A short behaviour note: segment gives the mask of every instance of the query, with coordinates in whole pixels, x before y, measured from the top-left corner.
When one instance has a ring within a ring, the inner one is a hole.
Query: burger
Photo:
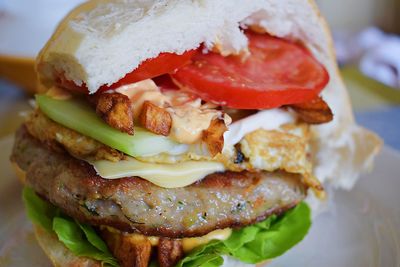
[[[35,108],[17,132],[11,160],[24,186],[23,196],[28,216],[33,222],[38,241],[55,266],[230,266],[263,263],[283,254],[303,239],[311,225],[311,208],[323,204],[327,197],[324,187],[351,188],[360,172],[369,167],[380,145],[379,137],[355,124],[347,94],[337,70],[330,34],[314,3],[306,0],[217,0],[159,0],[93,0],[78,6],[60,24],[37,58],[36,68],[40,84],[35,100]]]

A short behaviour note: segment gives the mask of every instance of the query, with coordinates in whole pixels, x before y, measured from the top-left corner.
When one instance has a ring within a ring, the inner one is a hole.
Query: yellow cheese
[[[125,160],[117,162],[113,162],[105,160],[97,161],[92,161],[90,162],[100,176],[106,179],[114,179],[133,176],[138,176],[158,186],[166,188],[171,188],[184,187],[194,183],[209,174],[216,172],[220,172],[225,170],[224,165],[218,162],[202,161],[189,161],[172,164],[162,164],[142,162],[130,157]]]

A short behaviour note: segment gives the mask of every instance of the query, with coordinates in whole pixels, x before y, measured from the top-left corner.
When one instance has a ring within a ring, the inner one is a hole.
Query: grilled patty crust
[[[272,214],[280,213],[294,206],[305,198],[307,187],[301,183],[300,175],[278,172],[271,173],[265,172],[232,172],[216,173],[209,175],[200,181],[187,187],[167,189],[159,187],[138,177],[130,177],[113,180],[104,179],[97,175],[93,167],[87,163],[70,156],[67,152],[53,151],[49,145],[42,143],[31,136],[23,125],[17,133],[11,160],[19,166],[26,174],[26,184],[31,187],[41,196],[60,208],[68,215],[81,221],[94,225],[107,225],[128,232],[138,232],[146,235],[161,236],[173,238],[200,236],[204,235],[213,230],[229,227],[241,227],[264,219]]]

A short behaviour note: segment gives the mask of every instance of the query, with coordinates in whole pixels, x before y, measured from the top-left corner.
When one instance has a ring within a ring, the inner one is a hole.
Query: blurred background
[[[369,26],[376,26],[387,32],[390,32],[400,34],[400,0],[318,0],[316,1],[322,12],[332,27],[334,31],[346,31],[355,32],[360,31]]]
[[[338,59],[345,82],[348,87],[356,114],[356,118],[359,123],[379,133],[384,139],[386,144],[400,150],[400,0],[316,0],[322,13],[326,18],[333,32]],[[22,119],[18,113],[29,108],[28,101],[35,88],[35,76],[33,68],[33,59],[50,36],[60,19],[70,10],[83,0],[0,0],[0,138],[12,134]]]

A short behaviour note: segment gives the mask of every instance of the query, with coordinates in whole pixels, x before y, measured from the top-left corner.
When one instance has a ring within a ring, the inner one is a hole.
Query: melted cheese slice
[[[140,177],[158,186],[166,188],[173,188],[184,187],[194,183],[199,180],[200,180],[209,174],[216,172],[221,172],[225,170],[224,165],[218,162],[200,161],[190,161],[172,164],[162,164],[141,162],[133,158],[129,158],[125,160],[117,162],[113,162],[105,160],[97,161],[92,161],[90,162],[100,176],[106,179],[116,179],[125,177],[136,176]]]

